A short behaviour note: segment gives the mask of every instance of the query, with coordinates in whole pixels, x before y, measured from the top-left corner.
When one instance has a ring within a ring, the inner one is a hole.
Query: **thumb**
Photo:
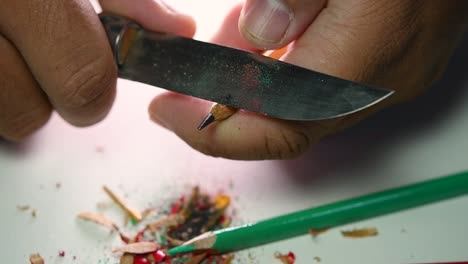
[[[276,49],[284,46],[300,36],[313,21],[325,5],[326,0],[307,0],[303,1],[287,0],[247,0],[243,7],[239,21],[239,29],[244,38],[248,41],[255,47],[261,49]]]

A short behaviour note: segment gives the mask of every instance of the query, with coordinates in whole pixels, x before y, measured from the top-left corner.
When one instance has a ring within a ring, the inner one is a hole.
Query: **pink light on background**
[[[195,39],[206,41],[208,41],[212,36],[219,28],[222,21],[225,15],[236,3],[240,3],[240,0],[205,0],[201,1],[193,0],[166,0],[165,2],[180,11],[188,14],[193,16],[196,21],[197,25],[197,31],[195,37]]]

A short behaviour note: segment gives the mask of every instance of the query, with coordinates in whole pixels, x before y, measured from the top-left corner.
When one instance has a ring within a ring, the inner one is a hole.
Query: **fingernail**
[[[244,28],[251,36],[264,42],[279,43],[284,37],[293,18],[293,12],[287,5],[280,0],[257,0],[248,2],[250,3],[245,7],[244,18]]]

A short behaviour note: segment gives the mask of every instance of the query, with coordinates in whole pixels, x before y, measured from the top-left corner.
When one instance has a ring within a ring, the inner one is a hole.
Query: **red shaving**
[[[163,251],[159,250],[156,251],[152,253],[152,254],[155,260],[155,262],[161,262],[166,256],[166,255]]]
[[[65,255],[65,252],[62,250],[59,251],[59,256],[62,257],[66,256]]]
[[[181,203],[174,203],[171,208],[170,215],[173,215],[178,213],[180,209],[181,205]]]
[[[119,235],[122,241],[127,244],[131,243],[131,239],[123,234],[124,233],[119,232]]]
[[[278,252],[275,253],[275,258],[279,259],[283,264],[294,264],[296,259],[296,258],[293,252],[289,251],[288,254],[282,254]]]
[[[207,208],[208,207],[207,203],[200,201],[198,201],[197,204],[197,206],[199,210],[203,210]]]
[[[329,228],[317,229],[311,228],[310,227],[309,232],[313,237],[315,237],[329,230]]]
[[[135,242],[139,242],[143,241],[144,233],[145,230],[142,230],[138,232],[135,238]]]
[[[142,256],[135,256],[134,260],[134,264],[149,264],[150,262],[149,260]]]

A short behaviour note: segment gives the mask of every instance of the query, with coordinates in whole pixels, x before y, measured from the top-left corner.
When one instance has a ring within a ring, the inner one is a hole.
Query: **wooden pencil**
[[[177,247],[172,248],[167,252],[172,256],[183,253],[202,251],[217,253],[225,253],[253,247],[301,235],[308,234],[310,229],[319,230],[330,228],[374,217],[396,212],[463,195],[468,194],[468,171],[408,185],[329,204],[280,216],[262,221],[205,233]]]
[[[238,111],[238,109],[221,104],[214,103],[210,109],[208,113],[199,125],[197,130],[201,130],[211,124],[217,121],[221,121],[226,119],[230,117]],[[287,46],[280,49],[276,50],[267,51],[262,54],[274,59],[278,59],[282,57],[287,51]]]

